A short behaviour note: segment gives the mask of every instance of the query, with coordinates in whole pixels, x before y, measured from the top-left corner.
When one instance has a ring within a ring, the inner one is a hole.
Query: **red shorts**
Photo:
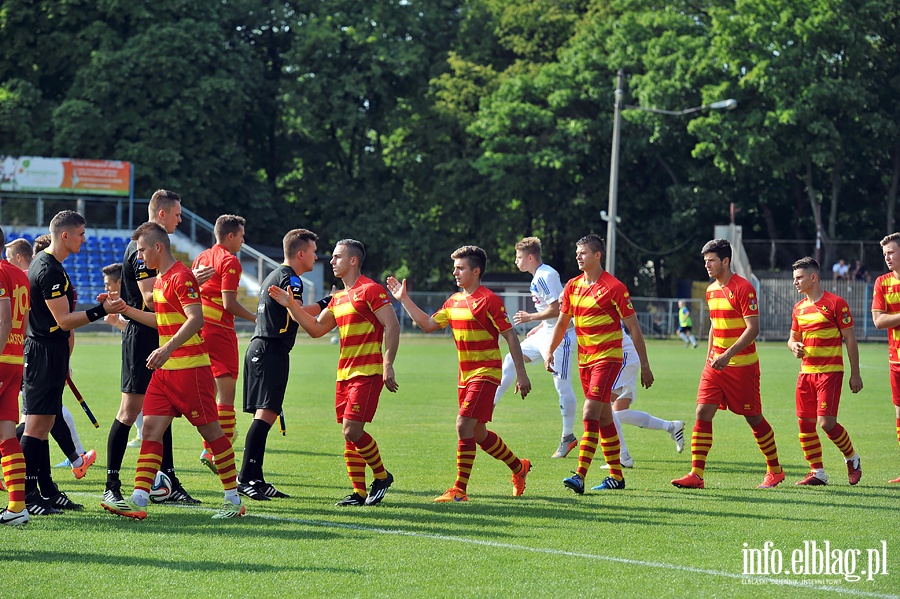
[[[891,385],[893,404],[896,406],[900,406],[900,364],[890,363],[890,375]]]
[[[337,381],[336,386],[335,403],[337,422],[341,423],[344,419],[356,421],[369,422],[373,420],[384,384],[383,376],[379,375],[361,376],[342,381]]]
[[[212,371],[214,378],[229,377],[237,380],[239,371],[238,341],[234,330],[212,324],[208,324],[203,327],[201,335],[205,342],[210,358]]]
[[[144,398],[143,411],[144,416],[166,416],[179,417],[183,415],[191,424],[198,427],[218,420],[216,400],[216,388],[211,368],[204,366],[200,367],[176,370],[154,370]]]
[[[622,361],[599,361],[579,368],[579,373],[585,398],[589,400],[598,401],[609,404],[611,400],[611,391],[621,369]]]
[[[724,370],[718,371],[713,369],[707,364],[703,371],[699,386],[697,404],[718,404],[720,409],[728,409],[734,413],[743,416],[756,416],[762,414],[760,394],[760,377],[759,362],[746,366],[727,366]]]
[[[827,373],[801,373],[798,378],[796,390],[796,410],[798,418],[814,418],[818,416],[837,416],[843,379],[843,372],[829,372]]]
[[[10,364],[2,363],[0,366],[0,421],[10,421],[14,423],[18,422],[20,418],[18,399],[19,393],[22,385],[23,371],[24,367],[20,364]]]
[[[476,379],[469,382],[463,387],[458,387],[459,416],[475,419],[483,423],[491,422],[494,406],[494,398],[499,385],[493,381],[481,380]]]

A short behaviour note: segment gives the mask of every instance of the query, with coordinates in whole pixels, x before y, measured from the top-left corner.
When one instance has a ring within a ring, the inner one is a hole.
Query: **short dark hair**
[[[165,229],[160,225],[151,221],[140,225],[134,232],[131,239],[136,241],[142,238],[147,242],[156,243],[162,243],[165,249],[170,249],[171,245],[169,236]]]
[[[342,239],[335,244],[338,245],[345,246],[348,250],[349,254],[358,258],[358,265],[361,267],[366,257],[366,253],[365,246],[359,241],[352,239]]]
[[[283,241],[283,250],[286,259],[300,251],[304,250],[310,243],[316,241],[319,237],[314,233],[306,229],[294,229],[285,234]]]
[[[159,210],[163,210],[167,212],[177,203],[181,203],[181,196],[174,192],[163,189],[159,189],[152,195],[148,208],[149,214],[153,217]]]
[[[17,238],[5,245],[7,258],[12,254],[19,255],[26,255],[30,257],[33,253],[32,245],[24,238]]]
[[[590,248],[592,252],[600,252],[605,254],[605,240],[595,233],[590,233],[581,238],[576,242],[576,246],[586,246]]]
[[[896,243],[900,246],[900,232],[896,232],[885,236],[881,241],[879,245],[884,246],[892,242]]]
[[[820,272],[820,266],[818,262],[812,257],[807,256],[795,261],[792,265],[792,270],[803,270],[812,271],[818,273]]]
[[[114,280],[121,280],[122,276],[122,263],[114,263],[106,266],[102,267],[102,274]]]
[[[467,245],[459,248],[450,255],[453,260],[461,259],[465,260],[469,264],[470,268],[480,268],[479,278],[483,277],[486,271],[487,255],[483,249],[477,246],[471,245]]]
[[[215,223],[214,232],[217,240],[225,238],[230,233],[237,234],[240,228],[245,226],[247,220],[241,216],[226,214],[218,217]]]
[[[36,254],[50,246],[51,238],[50,234],[42,234],[34,239],[33,251]]]
[[[725,258],[732,259],[732,247],[730,243],[727,239],[718,238],[708,241],[703,247],[701,251],[701,255],[704,255],[708,253],[715,253],[720,260],[724,260]]]
[[[56,214],[51,221],[49,227],[51,235],[56,236],[65,231],[68,231],[76,227],[82,226],[86,224],[85,218],[77,212],[70,210],[63,210]]]

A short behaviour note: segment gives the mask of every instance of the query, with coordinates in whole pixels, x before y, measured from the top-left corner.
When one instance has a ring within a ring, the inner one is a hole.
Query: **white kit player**
[[[559,297],[563,290],[558,272],[542,262],[540,238],[527,236],[515,245],[516,255],[515,263],[519,270],[533,275],[530,290],[537,313],[518,311],[512,319],[516,325],[540,320],[541,324],[529,331],[521,346],[526,363],[544,363],[559,313]],[[554,354],[554,363],[557,367],[556,372],[552,374],[558,395],[562,420],[562,437],[558,448],[551,458],[563,458],[579,444],[573,430],[577,409],[577,402],[571,382],[571,363],[576,351],[574,325],[570,324],[565,336]],[[504,394],[516,380],[516,370],[511,356],[507,355],[503,362],[501,382],[494,399],[495,406]]]
[[[684,447],[684,422],[679,420],[669,421],[658,418],[646,412],[629,409],[636,397],[637,379],[640,368],[640,362],[633,342],[627,331],[623,329],[622,347],[623,351],[623,360],[621,368],[612,389],[613,416],[619,436],[621,448],[621,465],[627,468],[633,467],[634,461],[629,452],[619,423],[624,423],[643,428],[654,430],[663,430],[670,434],[676,445],[676,452],[681,453]]]

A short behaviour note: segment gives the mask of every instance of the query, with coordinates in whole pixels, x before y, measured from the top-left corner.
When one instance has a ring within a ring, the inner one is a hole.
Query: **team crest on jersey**
[[[360,301],[362,298],[359,294],[358,292],[354,292],[353,297],[353,301]]]
[[[851,322],[851,318],[849,314],[845,314],[842,320],[842,322],[845,324],[850,324]]]
[[[478,305],[478,301],[476,300],[477,301],[473,301],[472,306],[472,310],[477,309]]]
[[[755,302],[750,304],[749,305],[749,310],[753,311],[757,311],[758,310],[758,306]]]
[[[0,287],[0,296],[5,296],[7,293],[6,289],[1,286]]]

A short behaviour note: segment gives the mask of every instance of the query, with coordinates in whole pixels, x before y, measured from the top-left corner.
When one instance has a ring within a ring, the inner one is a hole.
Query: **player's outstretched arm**
[[[509,347],[509,351],[515,366],[517,378],[515,392],[520,394],[523,400],[531,390],[531,385],[529,377],[527,375],[524,358],[516,331],[512,328],[502,333]]]
[[[66,331],[72,330],[100,319],[109,314],[115,314],[122,313],[126,307],[126,303],[116,294],[109,294],[104,301],[85,311],[70,312],[68,299],[64,296],[46,300],[47,306],[60,328]]]
[[[399,300],[406,311],[421,330],[427,333],[433,332],[441,327],[438,324],[433,318],[418,307],[408,295],[406,283],[406,278],[400,283],[395,277],[391,276],[387,278],[387,288],[395,299]]]
[[[900,327],[900,313],[892,314],[888,314],[881,311],[873,310],[872,315],[874,324],[877,329],[884,329]]]
[[[297,303],[293,296],[293,294],[277,286],[271,285],[268,290],[270,297],[280,304],[288,309],[292,319],[298,323],[311,337],[316,338],[322,337],[330,331],[337,325],[333,315],[330,310],[323,310],[317,318],[313,316]]]

